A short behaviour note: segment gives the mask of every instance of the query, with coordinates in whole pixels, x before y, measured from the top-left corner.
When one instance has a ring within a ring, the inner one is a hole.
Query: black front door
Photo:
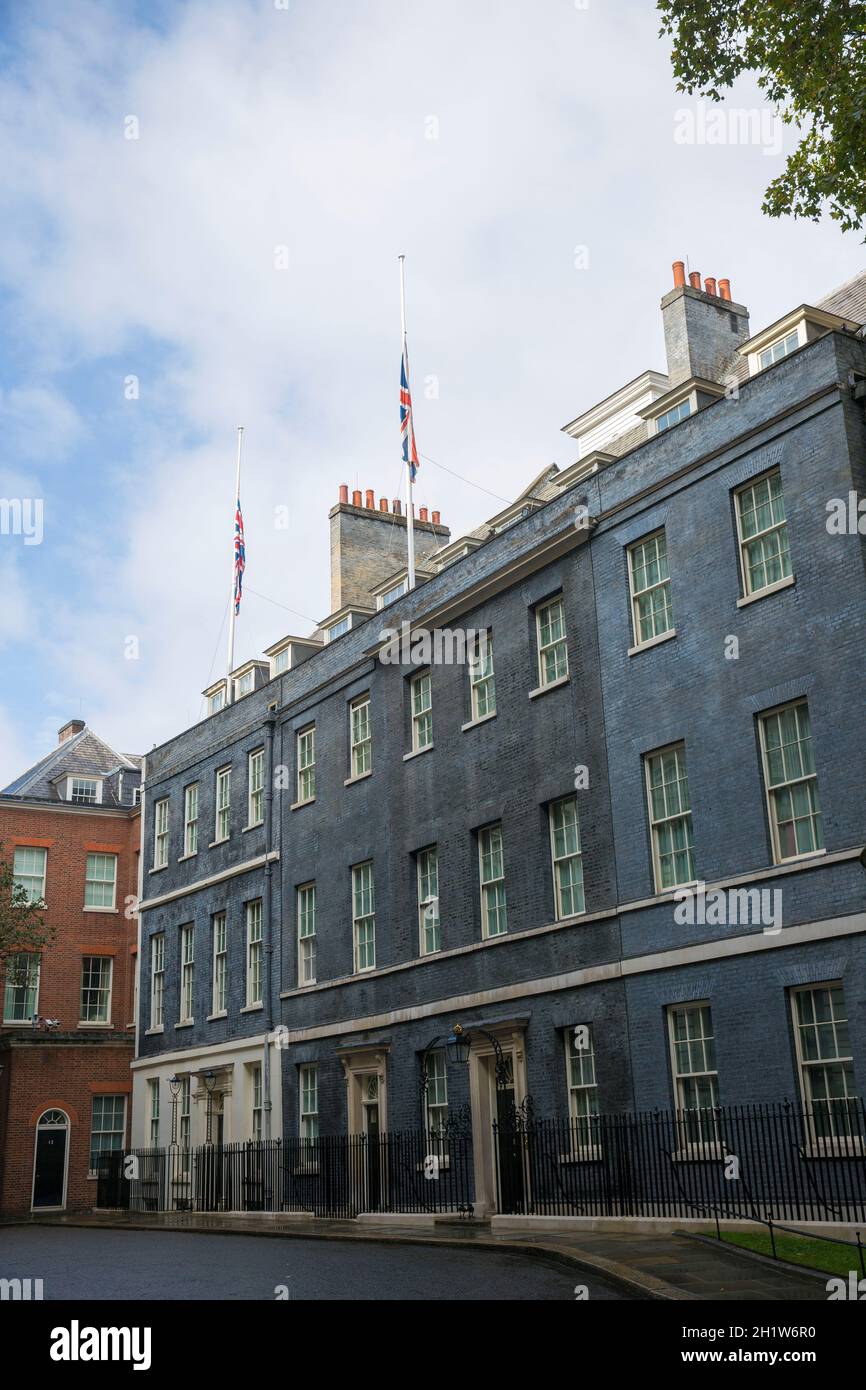
[[[523,1157],[524,1153],[524,1143],[520,1117],[516,1111],[514,1085],[498,1086],[496,1092],[500,1212],[518,1214],[525,1211],[525,1191]]]
[[[33,1208],[63,1207],[67,1135],[66,1128],[38,1128],[36,1145]]]

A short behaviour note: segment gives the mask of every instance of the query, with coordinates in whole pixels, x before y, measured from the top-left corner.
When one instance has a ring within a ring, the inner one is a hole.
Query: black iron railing
[[[208,1144],[194,1148],[141,1149],[102,1155],[96,1203],[99,1207],[144,1212],[303,1212],[338,1217],[352,1217],[362,1212],[459,1213],[472,1211],[472,1151],[470,1134],[444,1130],[434,1132],[412,1131],[268,1141],[224,1145]]]
[[[762,1220],[866,1221],[866,1114],[861,1100],[834,1101],[831,1116],[826,1107],[807,1109],[793,1102],[677,1112],[649,1112],[594,1116],[578,1120],[538,1118],[530,1110],[494,1126],[499,1211],[515,1214],[737,1218],[757,1216]]]

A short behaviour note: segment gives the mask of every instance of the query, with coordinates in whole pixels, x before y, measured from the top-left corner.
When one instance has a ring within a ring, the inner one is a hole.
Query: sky
[[[202,689],[223,674],[232,562],[235,429],[245,426],[242,498],[248,562],[235,651],[236,666],[286,634],[306,635],[329,610],[328,514],[342,482],[392,498],[402,494],[398,418],[400,323],[398,254],[406,254],[407,318],[418,446],[422,455],[415,502],[438,510],[455,538],[495,513],[549,463],[571,464],[577,450],[561,426],[647,368],[665,370],[660,305],[677,258],[706,275],[731,278],[733,298],[748,305],[754,331],[866,268],[863,242],[832,224],[771,220],[759,212],[764,187],[780,172],[793,137],[780,138],[752,80],[740,82],[722,109],[758,112],[751,138],[708,139],[704,103],[678,93],[651,0],[440,0],[434,5],[392,0],[110,0],[35,6],[0,0],[0,497],[42,503],[42,536],[0,535],[0,787],[51,749],[63,722],[81,716],[118,751],[142,753],[203,717]]]

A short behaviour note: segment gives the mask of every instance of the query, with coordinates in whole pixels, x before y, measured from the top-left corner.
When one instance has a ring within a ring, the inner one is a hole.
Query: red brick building
[[[125,1146],[129,1136],[131,1083],[129,1066],[134,1054],[136,907],[138,887],[140,758],[116,753],[78,719],[60,729],[58,746],[0,793],[0,851],[32,898],[44,900],[46,920],[56,933],[42,953],[20,952],[0,964],[0,1213],[88,1209],[96,1203],[95,1165],[101,1152]]]

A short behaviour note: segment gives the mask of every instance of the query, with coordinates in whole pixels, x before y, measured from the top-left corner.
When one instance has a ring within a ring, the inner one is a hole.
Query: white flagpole
[[[234,664],[234,650],[236,615],[235,610],[235,554],[233,545],[232,554],[232,579],[230,593],[230,607],[227,664],[226,697],[226,704],[230,704],[232,700],[232,691],[231,674]],[[244,426],[238,426],[238,434],[236,471],[236,479],[233,508],[236,514],[239,501],[243,434]]]
[[[415,586],[415,568],[413,498],[413,487],[411,467],[411,444],[414,433],[414,421],[411,415],[409,422],[410,428],[406,446],[407,453],[406,468],[407,500],[407,533],[408,575],[407,588],[411,591]],[[405,299],[405,285],[404,268],[405,256],[401,254],[398,259],[400,264],[402,348],[407,380],[407,388],[409,388],[409,371],[406,328]]]

